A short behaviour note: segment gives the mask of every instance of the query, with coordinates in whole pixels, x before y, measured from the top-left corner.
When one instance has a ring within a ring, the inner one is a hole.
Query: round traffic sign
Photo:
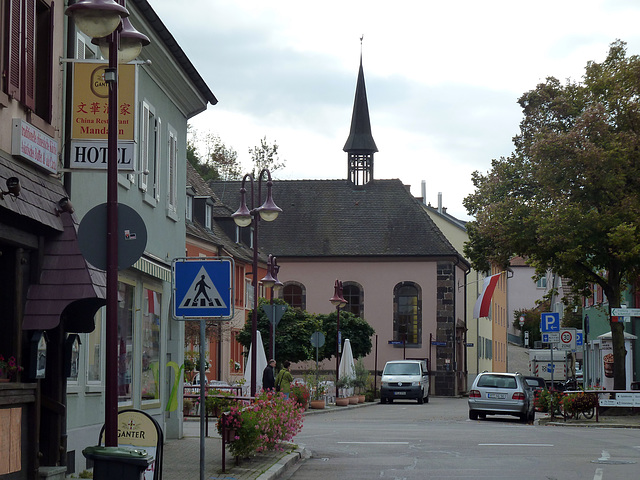
[[[562,332],[561,339],[562,343],[567,344],[571,343],[572,339],[572,333],[568,331]]]
[[[520,326],[523,326],[525,322],[525,318],[524,316],[520,316],[519,318],[519,322]]]
[[[325,343],[325,337],[323,333],[318,331],[317,331],[312,334],[310,339],[312,346],[317,348],[322,347]]]

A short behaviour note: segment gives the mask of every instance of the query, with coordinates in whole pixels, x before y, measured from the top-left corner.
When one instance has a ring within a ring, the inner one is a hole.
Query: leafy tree
[[[267,142],[267,138],[265,135],[260,141],[260,145],[249,149],[249,153],[254,166],[253,171],[254,178],[265,168],[269,169],[272,174],[277,170],[282,168],[285,166],[285,162],[280,160],[278,154],[278,145],[274,142],[272,146]]]
[[[618,41],[612,43],[606,59],[602,63],[588,62],[582,84],[568,81],[563,85],[552,76],[518,99],[524,115],[519,133],[514,139],[515,151],[508,157],[492,161],[492,169],[485,176],[475,171],[472,178],[476,191],[465,199],[465,208],[477,219],[469,225],[469,241],[464,249],[476,269],[485,270],[490,261],[506,267],[512,255],[519,255],[529,259],[539,272],[549,269],[571,280],[574,288],[582,294],[589,294],[592,284],[599,284],[606,294],[610,308],[619,307],[623,291],[640,274],[640,91],[640,56],[626,56],[626,43]],[[615,389],[625,389],[625,352],[622,323],[610,322],[613,342]]]
[[[207,133],[201,143],[199,140],[200,136],[198,132],[193,129],[189,125],[189,138],[187,142],[187,159],[194,167],[205,181],[212,180],[234,180],[240,178],[241,174],[241,167],[238,160],[236,151],[232,148],[226,146],[219,136],[213,133]]]
[[[289,307],[278,324],[275,338],[276,342],[275,351],[276,361],[280,366],[286,359],[293,363],[309,360],[315,360],[316,352],[310,341],[312,334],[317,331],[322,332],[326,338],[324,346],[318,349],[318,360],[328,359],[335,355],[336,321],[336,313],[314,315],[298,308]],[[343,339],[350,338],[353,354],[356,358],[364,356],[370,353],[372,349],[371,337],[376,332],[366,321],[348,312],[340,312],[340,328]],[[258,329],[261,333],[265,351],[269,353],[270,327],[268,319],[262,308],[266,301],[261,298],[258,319]],[[251,342],[251,312],[244,327],[237,336],[238,341],[248,352]],[[278,304],[285,304],[283,300],[277,299],[273,301]]]

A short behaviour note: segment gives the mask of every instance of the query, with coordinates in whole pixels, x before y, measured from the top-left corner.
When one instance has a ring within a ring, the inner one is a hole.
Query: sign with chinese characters
[[[79,169],[107,169],[108,112],[108,85],[103,76],[108,65],[97,63],[74,63],[70,168]],[[123,64],[118,66],[118,169],[133,171],[135,162],[135,140],[136,112],[135,103],[136,81],[136,66],[132,64]]]
[[[40,130],[21,119],[14,118],[12,122],[12,155],[21,157],[52,173],[57,173],[58,161],[58,145],[57,141]]]
[[[89,140],[106,140],[108,135],[108,86],[104,79],[104,73],[108,64],[84,63],[74,63],[72,130],[72,139]],[[119,140],[134,141],[135,117],[135,64],[123,64],[118,66],[118,134]]]

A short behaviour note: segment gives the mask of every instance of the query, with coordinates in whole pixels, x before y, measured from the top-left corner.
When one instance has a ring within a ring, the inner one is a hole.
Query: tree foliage
[[[286,359],[293,363],[309,360],[316,360],[316,351],[310,340],[313,333],[320,330],[325,336],[325,345],[318,350],[318,357],[320,361],[330,358],[335,355],[336,321],[336,313],[314,315],[298,308],[289,307],[278,324],[275,337],[275,359],[280,366]],[[340,328],[343,340],[347,338],[351,340],[353,354],[355,358],[368,355],[372,349],[371,337],[376,332],[366,321],[348,312],[340,312]],[[268,356],[270,338],[269,321],[262,308],[266,301],[261,298],[258,316],[258,330],[260,330],[265,350]],[[237,337],[238,341],[248,352],[251,342],[251,312],[247,322]],[[286,304],[281,300],[273,300],[278,304]]]
[[[187,159],[198,172],[205,181],[212,180],[235,180],[240,178],[242,173],[241,165],[238,160],[237,152],[232,148],[225,145],[218,135],[210,132],[205,134],[203,139],[194,129],[189,128],[189,139],[187,143]]]
[[[476,268],[484,271],[491,261],[505,267],[514,254],[527,258],[540,272],[549,269],[571,280],[576,290],[586,294],[592,284],[601,285],[611,308],[619,307],[622,293],[628,284],[632,284],[640,271],[640,88],[640,56],[626,56],[626,43],[617,40],[611,46],[606,59],[602,63],[588,62],[582,83],[567,81],[564,85],[552,76],[518,99],[524,115],[520,125],[520,132],[514,139],[515,151],[508,157],[492,161],[492,169],[485,175],[475,171],[472,178],[476,191],[465,199],[465,208],[476,218],[469,226],[469,241],[464,250]],[[611,322],[614,356],[614,389],[625,389],[623,323]]]
[[[272,174],[277,170],[282,168],[285,166],[285,162],[279,160],[278,151],[279,146],[274,142],[271,146],[267,140],[266,136],[260,140],[260,145],[249,149],[249,153],[253,164],[253,173],[254,179],[265,168],[269,169]]]

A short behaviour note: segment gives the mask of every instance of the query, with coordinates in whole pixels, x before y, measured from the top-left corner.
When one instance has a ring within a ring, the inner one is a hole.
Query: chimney
[[[442,202],[442,192],[438,192],[438,210],[437,208],[438,213],[443,213]]]
[[[421,192],[423,204],[427,205],[426,204],[426,182],[427,181],[423,180],[421,182]]]

